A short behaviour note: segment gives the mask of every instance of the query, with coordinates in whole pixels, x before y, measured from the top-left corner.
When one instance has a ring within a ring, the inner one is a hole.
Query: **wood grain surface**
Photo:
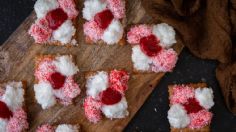
[[[80,46],[74,47],[50,46],[36,45],[31,37],[27,33],[30,26],[36,18],[34,11],[18,28],[0,48],[0,81],[15,80],[27,80],[28,86],[26,93],[26,104],[28,111],[28,115],[30,126],[30,131],[34,131],[40,124],[49,123],[56,125],[62,123],[80,124],[82,131],[97,132],[117,132],[122,131],[142,105],[163,76],[165,73],[160,73],[156,74],[152,73],[140,74],[136,73],[132,75],[129,84],[129,88],[126,94],[126,97],[128,102],[130,115],[124,119],[117,119],[111,120],[104,118],[97,124],[92,124],[85,118],[82,106],[83,98],[85,97],[84,74],[89,71],[117,69],[125,69],[131,73],[132,73],[131,53],[131,46],[128,44],[122,46],[116,45],[109,46],[104,44],[102,45],[90,45],[86,44],[83,32],[82,26],[85,21],[83,20],[81,11],[83,6],[83,1],[80,0],[78,6],[80,13],[78,23],[78,28],[77,40]],[[75,100],[75,104],[65,107],[59,104],[47,110],[42,110],[35,100],[33,91],[34,75],[34,59],[36,56],[43,54],[71,54],[76,56],[76,62],[80,70],[80,72],[77,77],[77,81],[80,85],[82,92]],[[141,5],[140,0],[126,0],[127,14],[127,24],[129,28],[132,24],[145,23],[152,24],[153,22],[151,18],[147,15]],[[178,43],[173,47],[179,54],[182,50],[183,46]],[[177,35],[177,41],[180,42],[179,38]]]

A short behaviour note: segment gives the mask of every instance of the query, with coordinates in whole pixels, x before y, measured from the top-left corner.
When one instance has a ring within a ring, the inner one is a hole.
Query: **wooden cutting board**
[[[163,76],[165,73],[153,74],[133,74],[129,82],[129,88],[126,94],[127,100],[128,102],[130,115],[124,119],[119,119],[109,120],[105,118],[97,124],[92,124],[85,118],[82,106],[82,101],[85,96],[84,77],[84,72],[90,71],[115,69],[120,69],[122,68],[132,72],[131,54],[131,46],[127,44],[124,46],[115,45],[111,46],[103,45],[91,45],[85,44],[82,26],[84,22],[80,12],[79,21],[79,32],[77,36],[79,45],[78,47],[45,46],[41,45],[36,45],[27,32],[30,26],[36,18],[34,11],[19,27],[0,48],[0,81],[15,80],[25,80],[28,82],[28,86],[26,94],[26,103],[28,110],[28,114],[30,125],[30,131],[34,131],[40,124],[45,123],[57,124],[64,123],[81,124],[82,131],[110,132],[122,131],[142,105]],[[34,57],[40,54],[71,54],[76,56],[76,62],[80,69],[80,73],[77,78],[77,82],[81,85],[82,93],[75,101],[76,104],[65,107],[59,104],[54,107],[47,110],[42,110],[40,106],[36,102],[34,98],[33,86],[34,78]],[[127,9],[127,21],[128,25],[143,23],[152,23],[152,19],[147,15],[141,5],[140,0],[129,0],[126,5]],[[178,43],[173,48],[179,53],[182,51],[183,46]],[[83,5],[83,1],[79,0],[79,9],[81,13]],[[180,41],[177,37],[179,43]]]

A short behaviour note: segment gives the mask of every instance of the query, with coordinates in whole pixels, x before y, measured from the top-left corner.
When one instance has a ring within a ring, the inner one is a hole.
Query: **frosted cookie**
[[[37,128],[36,132],[79,132],[80,128],[78,125],[65,124],[61,124],[56,126],[57,125],[44,124]]]
[[[33,25],[31,26],[29,30],[29,34],[33,37],[36,43],[41,44],[65,45],[77,45],[77,43],[75,39],[76,27],[76,19],[78,15],[78,12],[76,8],[76,1],[78,0],[37,0],[34,6],[34,9],[37,16],[37,19]]]
[[[194,131],[210,131],[210,125],[213,114],[209,111],[214,104],[213,97],[213,93],[212,89],[207,87],[208,86],[204,83],[196,83],[198,84],[178,85],[173,85],[169,86],[169,92],[170,108],[168,112],[168,119],[171,127],[171,131],[175,132],[176,131],[181,131],[185,132]]]
[[[145,72],[168,72],[172,71],[175,66],[176,63],[178,58],[176,51],[175,51],[170,47],[177,42],[176,41],[175,36],[175,32],[173,28],[167,24],[164,23],[153,25],[145,25],[145,24],[133,26],[129,31],[127,34],[127,40],[132,46],[132,59],[134,71]]]
[[[62,104],[67,105],[72,104],[74,98],[78,96],[79,95],[81,90],[80,90],[79,86],[74,79],[74,76],[78,73],[79,69],[78,68],[73,61],[73,57],[70,55],[60,55],[56,56],[48,55],[42,55],[44,56],[40,56],[36,57],[35,74],[34,72],[35,78],[35,82],[34,87],[35,97],[37,101],[41,106],[44,109],[51,107],[56,104],[57,100],[58,101]]]
[[[87,20],[83,26],[83,28],[87,43],[95,43],[99,41],[102,41],[109,45],[117,44],[118,43],[121,45],[125,44],[124,38],[123,38],[125,23],[125,19],[126,15],[125,10],[125,0],[85,0],[84,4],[83,13],[83,18]]]
[[[27,120],[27,116],[25,106],[25,95],[26,83],[24,82],[13,82],[15,81],[11,82],[5,83],[0,84],[0,131],[3,132],[25,132],[28,128],[29,126]]]
[[[106,117],[111,119],[118,118],[125,118],[129,113],[127,109],[128,107],[127,102],[125,96],[125,92],[128,88],[128,85],[129,75],[126,71],[120,70],[113,70],[109,72],[103,71],[101,71],[90,73],[86,76],[87,81],[86,82],[86,88],[87,88],[86,92],[87,96],[84,101],[84,105],[85,115],[90,122],[95,123],[96,123],[101,120],[102,116],[102,114]]]

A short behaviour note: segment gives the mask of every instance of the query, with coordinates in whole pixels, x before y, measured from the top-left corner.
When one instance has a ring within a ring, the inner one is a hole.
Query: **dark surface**
[[[172,73],[167,73],[142,107],[124,131],[138,131],[149,132],[158,131],[169,131],[169,124],[167,119],[168,103],[168,98],[167,85],[177,83],[202,82],[207,82],[208,85],[212,87],[214,91],[215,101],[215,105],[212,110],[214,115],[211,127],[212,131],[219,132],[223,131],[228,132],[236,132],[236,119],[226,108],[221,94],[220,89],[215,77],[215,68],[218,62],[203,60],[199,59],[191,55],[187,49],[184,49],[180,56],[176,67]],[[0,0],[0,44],[2,44],[21,23],[30,13],[33,9],[33,5],[36,0]]]

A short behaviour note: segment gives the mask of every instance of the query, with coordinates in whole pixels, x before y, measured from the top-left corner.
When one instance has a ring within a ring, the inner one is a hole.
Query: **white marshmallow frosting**
[[[107,89],[108,85],[108,73],[103,71],[99,71],[101,72],[96,73],[96,75],[89,77],[86,83],[87,91],[86,90],[87,95],[91,96],[96,99],[98,98],[99,93]]]
[[[146,71],[150,69],[150,65],[152,62],[152,60],[146,55],[142,52],[140,47],[139,45],[135,45],[132,49],[132,59],[134,66],[135,69],[140,70]]]
[[[171,106],[168,112],[168,117],[167,117],[171,126],[173,126],[175,128],[183,128],[187,126],[190,122],[190,119],[185,109],[179,104],[175,104]]]
[[[78,67],[73,63],[73,59],[71,55],[66,55],[62,56],[56,57],[54,63],[56,66],[57,71],[66,76],[71,76],[75,74],[79,71]]]
[[[114,44],[119,42],[123,35],[124,30],[122,25],[120,21],[115,19],[114,18],[108,27],[104,32],[102,38],[102,40],[108,44]]]
[[[64,124],[60,124],[62,125],[58,125],[55,131],[56,132],[79,132],[77,127],[72,125]]]
[[[90,20],[92,20],[95,15],[100,12],[104,10],[105,8],[106,10],[106,2],[102,2],[101,0],[86,0],[84,3],[84,7],[82,13],[83,11],[83,18],[89,21]]]
[[[195,91],[195,98],[197,99],[201,106],[205,108],[205,109],[209,109],[214,105],[213,96],[213,90],[210,88],[197,88]]]
[[[42,18],[46,15],[48,11],[55,9],[59,7],[59,5],[57,1],[58,0],[37,0],[34,6],[34,9],[36,13],[37,17],[38,18]]]
[[[170,47],[175,43],[176,43],[175,34],[175,30],[173,29],[174,28],[165,23],[160,23],[162,24],[158,24],[153,26],[153,30],[152,31],[155,36],[160,39],[160,45],[165,48],[169,48]]]
[[[111,105],[102,105],[102,108],[101,109],[103,113],[107,118],[112,118],[110,119],[117,118],[123,118],[129,115],[129,112],[127,110],[128,107],[127,102],[125,97],[122,97],[121,101],[115,104]]]
[[[6,90],[2,97],[1,98],[2,101],[5,102],[10,109],[10,110],[15,111],[17,109],[22,107],[23,106],[24,98],[24,91],[22,82],[12,82],[6,85]]]

